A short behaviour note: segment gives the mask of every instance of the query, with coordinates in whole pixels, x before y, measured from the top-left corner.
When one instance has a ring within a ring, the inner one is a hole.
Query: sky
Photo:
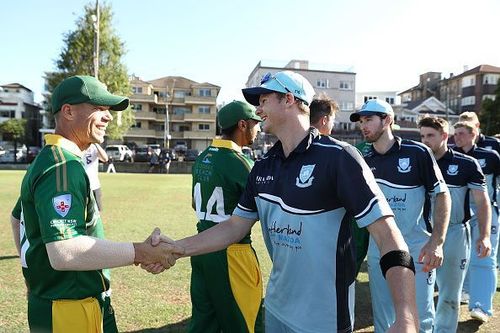
[[[114,12],[113,25],[116,33],[125,44],[126,54],[123,59],[130,75],[134,74],[147,81],[166,76],[179,75],[200,82],[209,82],[222,88],[217,101],[221,103],[243,98],[241,92],[250,74],[260,60],[284,64],[293,59],[307,60],[312,64],[322,64],[326,67],[356,72],[356,91],[403,91],[417,84],[420,74],[430,71],[442,72],[445,78],[451,73],[461,74],[466,66],[470,69],[481,64],[500,66],[500,50],[498,22],[500,0],[276,0],[107,0]],[[96,0],[22,0],[18,1],[3,1],[0,10],[0,28],[2,32],[0,54],[0,84],[17,82],[35,91],[35,100],[41,102],[44,72],[54,70],[54,64],[63,47],[63,34],[76,29],[75,20],[83,15],[83,6]]]

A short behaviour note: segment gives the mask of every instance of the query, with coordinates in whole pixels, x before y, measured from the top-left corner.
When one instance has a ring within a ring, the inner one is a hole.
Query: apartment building
[[[130,81],[132,92],[130,98],[131,106],[135,115],[135,123],[124,136],[124,142],[133,142],[139,145],[144,144],[159,144],[173,149],[176,145],[184,145],[191,149],[203,150],[210,144],[216,132],[216,100],[221,87],[208,83],[199,83],[180,76],[168,76],[153,80],[145,81],[136,76],[131,76]]]
[[[356,99],[355,106],[357,110],[367,101],[373,99],[377,99],[382,100],[392,105],[396,105],[401,103],[401,100],[396,91],[365,91],[361,92],[356,92]]]
[[[18,83],[12,83],[10,84],[0,85],[0,123],[1,123],[10,119],[26,119],[26,126],[25,137],[27,145],[34,146],[41,146],[41,136],[38,131],[41,126],[42,118],[40,112],[43,108],[34,101],[34,94],[32,90]],[[3,141],[12,141],[5,133],[2,138]]]
[[[500,67],[488,65],[480,65],[469,70],[466,66],[463,73],[456,75],[451,72],[448,78],[442,78],[440,72],[430,72],[420,75],[419,84],[398,94],[401,98],[401,103],[411,103],[420,102],[434,96],[457,115],[466,111],[473,111],[477,113],[481,112],[481,103],[485,98],[495,99],[495,93],[500,77]]]
[[[250,74],[246,83],[246,87],[258,86],[262,77],[268,72],[273,73],[285,70],[290,70],[298,73],[307,78],[314,88],[317,95],[324,93],[337,102],[341,111],[336,116],[335,127],[345,130],[353,129],[354,125],[349,120],[349,115],[355,111],[355,85],[356,73],[347,71],[338,71],[328,70],[317,65],[310,65],[307,60],[292,60],[283,66],[260,61]]]

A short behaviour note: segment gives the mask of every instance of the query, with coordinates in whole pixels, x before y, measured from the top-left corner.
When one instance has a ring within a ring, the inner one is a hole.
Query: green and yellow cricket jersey
[[[241,194],[245,188],[248,175],[253,166],[254,162],[241,153],[241,148],[230,140],[214,139],[211,146],[206,149],[197,159],[192,170],[193,180],[192,193],[196,211],[199,222],[197,226],[199,232],[200,232],[228,219],[231,215],[239,200]],[[250,233],[239,243],[250,243]]]
[[[58,271],[53,269],[49,261],[45,245],[51,242],[64,240],[83,235],[104,238],[102,222],[89,186],[89,181],[81,161],[82,153],[76,144],[58,135],[46,135],[46,145],[28,169],[21,186],[21,224],[20,228],[21,246],[21,260],[24,276],[29,287],[30,293],[37,297],[49,300],[64,299],[82,299],[88,297],[95,297],[109,288],[109,277],[100,270],[86,271]]]

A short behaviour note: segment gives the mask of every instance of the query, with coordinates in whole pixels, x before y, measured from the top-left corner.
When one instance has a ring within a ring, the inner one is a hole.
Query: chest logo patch
[[[486,167],[486,160],[484,159],[478,159],[478,162],[482,168]]]
[[[312,175],[313,171],[315,167],[315,163],[314,165],[303,165],[299,173],[299,177],[296,178],[296,186],[301,188],[305,188],[311,186],[314,179]]]
[[[458,165],[451,165],[451,163],[448,167],[447,172],[448,175],[453,176],[454,176],[458,174]]]
[[[207,164],[211,164],[210,157],[212,157],[212,154],[208,153],[204,158],[202,161],[202,163]]]
[[[71,208],[71,203],[72,199],[71,194],[65,194],[54,197],[52,201],[53,202],[53,206],[55,210],[61,217],[65,217],[68,213]]]
[[[411,171],[410,158],[399,158],[399,164],[397,168],[400,173],[407,173]]]

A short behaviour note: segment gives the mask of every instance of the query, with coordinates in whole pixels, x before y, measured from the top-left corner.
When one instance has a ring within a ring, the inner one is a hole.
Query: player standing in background
[[[225,249],[216,252],[191,257],[192,270],[191,283],[192,318],[189,329],[189,333],[214,333],[223,332],[246,333],[263,332],[262,304],[263,290],[262,279],[257,258],[251,243],[251,236],[249,231],[241,240]],[[214,139],[211,145],[197,158],[192,169],[193,185],[193,205],[198,219],[197,230],[201,232],[227,220],[232,213],[247,183],[247,179],[254,162],[242,154],[242,146],[251,146],[260,129],[259,124],[261,120],[255,113],[255,108],[246,102],[234,101],[221,108],[218,114],[219,123],[222,130],[222,139]]]
[[[485,176],[489,200],[491,207],[491,229],[490,238],[492,250],[488,257],[481,258],[476,255],[472,254],[468,272],[469,278],[468,285],[464,284],[464,292],[468,292],[469,296],[469,310],[472,317],[483,322],[487,321],[493,314],[493,297],[496,290],[497,280],[497,255],[499,235],[498,233],[499,221],[499,217],[497,203],[498,189],[497,178],[500,173],[500,157],[496,151],[477,147],[475,144],[478,132],[476,127],[473,123],[467,122],[459,122],[454,125],[455,131],[454,137],[456,145],[455,150],[475,158],[479,163]],[[477,219],[474,216],[471,220],[471,230],[473,245],[480,235]],[[476,216],[478,211],[475,206],[471,204],[473,210]]]
[[[437,269],[436,276],[436,281],[439,290],[439,294],[436,312],[434,329],[434,333],[453,333],[457,331],[459,312],[460,296],[466,271],[468,267],[471,254],[471,245],[474,253],[481,258],[490,254],[491,249],[490,234],[491,212],[484,175],[478,163],[474,158],[455,151],[447,147],[449,125],[446,120],[435,117],[424,117],[418,124],[422,142],[431,149],[449,189],[452,200],[450,221],[443,249],[444,258],[442,266]],[[470,196],[475,204],[480,233],[475,244],[470,244],[471,237],[469,223],[471,216],[469,201]]]
[[[395,215],[395,220],[410,250],[411,255],[416,263],[416,277],[417,303],[420,325],[420,332],[432,332],[434,319],[434,305],[433,301],[434,285],[434,269],[440,266],[443,258],[442,250],[450,215],[450,197],[448,189],[430,150],[423,144],[408,140],[404,140],[393,135],[392,128],[394,113],[391,106],[383,101],[375,99],[366,102],[358,112],[351,114],[350,121],[360,122],[360,128],[367,142],[372,143],[371,147],[364,148],[364,157]],[[371,237],[368,252],[368,267],[375,331],[385,332],[396,319],[390,296],[390,291],[378,265],[380,253]],[[430,223],[430,195],[436,205],[432,208],[434,224],[432,229]]]

